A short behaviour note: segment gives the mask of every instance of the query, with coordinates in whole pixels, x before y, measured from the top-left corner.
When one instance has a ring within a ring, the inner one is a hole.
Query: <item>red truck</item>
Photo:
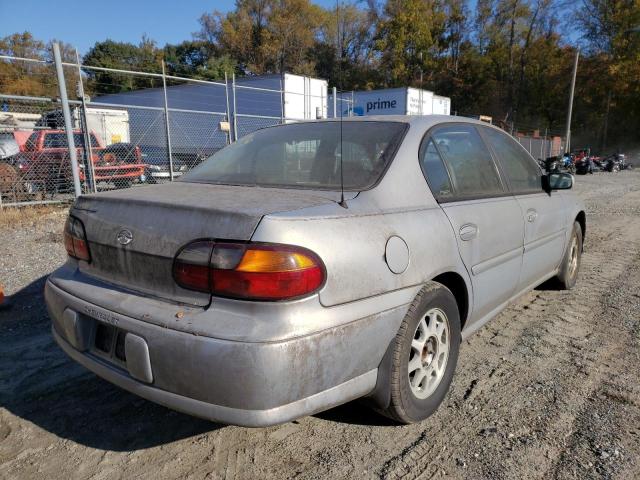
[[[66,132],[62,130],[39,130],[33,132],[28,138],[16,163],[25,193],[48,192],[58,192],[72,188],[72,177]],[[95,133],[91,132],[91,157],[95,182],[109,182],[118,187],[127,187],[135,182],[144,180],[145,168],[139,147],[129,144],[116,144],[104,147]],[[85,135],[76,129],[73,133],[77,152],[80,180],[84,183],[89,175],[88,162],[83,160],[89,156],[84,147]]]

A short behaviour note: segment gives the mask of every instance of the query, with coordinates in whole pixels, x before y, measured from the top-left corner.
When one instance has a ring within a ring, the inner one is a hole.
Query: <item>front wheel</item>
[[[392,353],[390,383],[391,399],[390,405],[383,413],[396,421],[407,424],[421,421],[433,414],[444,399],[451,383],[457,362],[461,338],[459,313],[456,301],[450,290],[437,282],[429,282],[419,293],[409,309],[394,340]]]

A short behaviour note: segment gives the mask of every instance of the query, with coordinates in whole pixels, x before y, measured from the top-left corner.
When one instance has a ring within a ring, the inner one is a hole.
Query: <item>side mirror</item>
[[[568,173],[550,173],[543,176],[542,179],[543,187],[545,191],[550,192],[553,190],[564,190],[571,189],[573,185],[573,176]]]

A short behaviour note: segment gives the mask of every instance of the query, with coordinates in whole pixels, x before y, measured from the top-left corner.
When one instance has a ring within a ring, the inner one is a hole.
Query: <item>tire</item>
[[[570,290],[575,286],[578,276],[580,267],[583,248],[583,242],[582,229],[579,223],[576,221],[573,226],[572,235],[568,246],[561,264],[560,271],[556,278],[561,289],[566,290]]]
[[[129,188],[132,186],[133,182],[132,180],[126,178],[124,179],[116,179],[114,182],[115,187],[118,189],[124,189]]]
[[[410,307],[391,346],[390,385],[391,400],[388,408],[380,412],[396,421],[406,424],[422,421],[434,413],[443,400],[450,386],[456,367],[461,339],[459,313],[456,301],[450,290],[437,282],[428,282],[416,297]],[[416,364],[421,367],[410,371]],[[416,347],[421,348],[420,354]]]

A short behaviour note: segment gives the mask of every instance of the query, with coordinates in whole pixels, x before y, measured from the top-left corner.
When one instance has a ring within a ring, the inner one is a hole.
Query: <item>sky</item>
[[[217,10],[225,12],[234,8],[235,0],[110,0],[104,1],[86,0],[0,0],[0,38],[16,32],[30,31],[37,39],[47,42],[52,39],[61,40],[77,48],[81,54],[86,53],[95,42],[109,39],[137,44],[144,33],[162,46],[166,43],[177,43],[192,38],[192,33],[199,30],[198,19],[202,13]],[[317,4],[324,6],[334,5],[335,0],[312,0]]]

